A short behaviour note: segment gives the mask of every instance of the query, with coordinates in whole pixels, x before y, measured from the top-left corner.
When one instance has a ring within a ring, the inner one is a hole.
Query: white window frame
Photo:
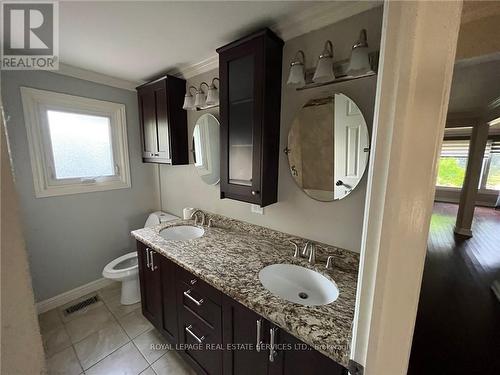
[[[71,95],[24,87],[20,87],[24,111],[25,127],[26,127],[35,193],[36,198],[128,188],[131,187],[127,134],[125,105],[121,104]],[[115,176],[103,176],[92,178],[76,178],[56,179],[47,113],[50,110],[81,114],[108,117],[110,122],[112,149],[115,166]]]

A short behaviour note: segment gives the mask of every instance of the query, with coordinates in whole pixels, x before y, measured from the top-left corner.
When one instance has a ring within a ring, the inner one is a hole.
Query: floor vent
[[[86,307],[99,301],[97,295],[95,295],[75,304],[69,307],[64,310],[65,314],[65,315],[69,315]]]

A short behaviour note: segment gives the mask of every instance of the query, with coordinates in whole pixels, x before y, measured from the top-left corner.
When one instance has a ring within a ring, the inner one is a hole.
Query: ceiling
[[[479,117],[486,116],[490,113],[495,113],[500,103],[500,38],[496,37],[500,20],[500,1],[472,1],[466,0],[463,5],[462,19],[457,44],[456,60],[453,75],[448,112],[448,117],[454,117],[458,118],[462,116]]]
[[[200,1],[169,2],[165,1],[145,2],[141,1],[103,2],[61,1],[59,11],[60,61],[65,64],[122,79],[137,82],[145,80],[176,67],[196,63],[214,55],[215,49],[261,26],[270,26],[283,21],[321,3],[313,1],[298,1],[232,2],[226,1],[218,2]]]
[[[450,94],[450,99],[448,113],[465,113],[481,115],[485,111],[500,97],[500,51],[499,53],[485,56],[475,59],[462,61],[455,64]]]

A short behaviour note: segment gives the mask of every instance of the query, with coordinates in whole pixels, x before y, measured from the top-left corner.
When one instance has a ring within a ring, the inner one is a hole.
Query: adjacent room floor
[[[81,374],[96,375],[116,375],[120,374],[135,375],[190,375],[194,373],[174,350],[167,350],[167,343],[156,329],[142,316],[140,303],[126,306],[120,304],[120,283],[115,283],[97,292],[99,301],[69,315],[65,314],[63,310],[74,303],[89,297],[87,296],[62,307],[41,314],[39,318],[49,375],[77,375]]]
[[[458,205],[436,202],[431,223],[427,254],[408,374],[412,375],[433,374],[468,374],[500,374],[500,303],[490,289],[492,281],[500,276],[500,212],[490,208],[476,207],[473,228],[473,237],[466,240],[455,237],[453,231]]]

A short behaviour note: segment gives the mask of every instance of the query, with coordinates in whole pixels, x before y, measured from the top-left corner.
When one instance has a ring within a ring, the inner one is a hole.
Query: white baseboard
[[[60,294],[40,302],[36,303],[36,307],[39,315],[40,314],[53,309],[61,306],[85,295],[91,293],[107,286],[115,282],[115,281],[106,278],[102,278],[76,288]]]

